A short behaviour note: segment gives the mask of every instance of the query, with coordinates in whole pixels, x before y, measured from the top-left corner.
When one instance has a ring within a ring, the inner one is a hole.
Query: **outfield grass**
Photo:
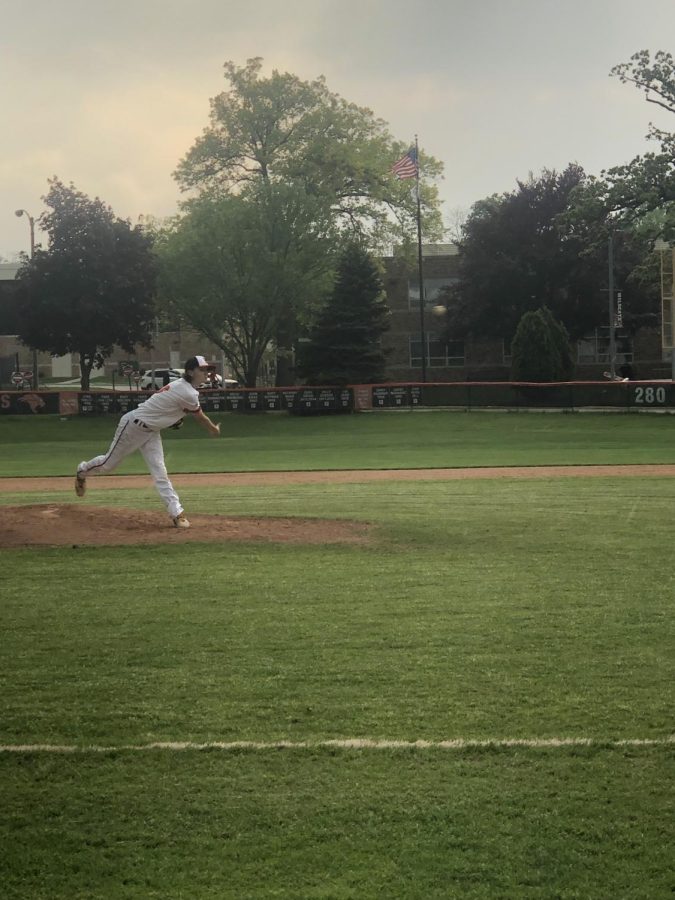
[[[662,787],[673,774],[672,760],[662,751],[589,749],[576,751],[482,752],[320,752],[131,754],[113,753],[93,758],[70,759],[31,755],[0,759],[4,785],[3,817],[12,831],[0,860],[4,896],[35,900],[111,898],[336,898],[615,898],[655,900],[672,896],[672,868],[668,867],[673,807]]]
[[[675,577],[669,538],[675,527],[675,485],[667,478],[611,478],[183,488],[180,495],[188,510],[225,515],[295,515],[366,520],[375,526],[370,546],[299,546],[247,543],[0,551],[0,693],[3,699],[0,744],[74,745],[79,753],[1,752],[0,879],[2,898],[420,898],[666,898],[675,888],[672,718],[675,653],[672,607]],[[277,452],[293,453],[300,469],[316,434],[315,463],[332,452],[361,469],[385,446],[413,464],[412,442],[425,429],[421,453],[441,452],[441,432],[460,453],[460,431],[474,458],[481,447],[492,464],[549,451],[594,442],[583,462],[614,463],[616,454],[667,453],[671,419],[641,416],[500,416],[433,413],[315,420],[224,418],[225,427],[241,428],[231,445],[265,445],[253,463],[268,469]],[[317,747],[317,743],[350,738],[393,740],[590,739],[592,746],[382,750]],[[156,741],[245,741],[310,743],[306,749],[87,751],[90,745],[141,747]],[[27,428],[14,422],[1,436],[3,468],[19,447],[33,474],[44,474],[43,451],[58,441],[26,442]],[[104,479],[82,504],[161,509],[153,489],[106,490]],[[71,493],[22,493],[0,495],[0,504],[75,501]],[[192,461],[194,448],[218,443],[178,437],[172,469]],[[58,433],[58,421],[31,420],[45,439]],[[83,441],[111,421],[76,423]],[[616,742],[633,738],[657,743],[619,746]]]
[[[168,467],[171,472],[417,468],[469,466],[626,463],[675,463],[675,417],[669,415],[490,413],[477,412],[415,411],[320,417],[295,417],[284,414],[214,414],[213,418],[221,422],[222,436],[213,441],[191,420],[179,432],[167,431],[163,434]],[[79,461],[106,451],[118,420],[115,416],[60,418],[56,416],[18,416],[0,418],[0,476],[69,475]],[[139,455],[124,462],[119,471],[126,474],[146,471]]]

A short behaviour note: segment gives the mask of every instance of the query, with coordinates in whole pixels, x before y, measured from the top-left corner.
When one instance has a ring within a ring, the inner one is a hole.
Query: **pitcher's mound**
[[[229,517],[187,514],[192,527],[178,530],[165,513],[121,508],[105,508],[71,504],[42,504],[36,505],[0,507],[0,547],[120,545],[197,542],[260,541],[309,544],[338,543],[360,544],[369,542],[371,526],[362,522],[315,519],[260,517]]]

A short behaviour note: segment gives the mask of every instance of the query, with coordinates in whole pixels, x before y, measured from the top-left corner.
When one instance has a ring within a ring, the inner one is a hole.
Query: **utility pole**
[[[608,286],[609,308],[609,355],[610,373],[612,380],[615,378],[616,360],[616,330],[614,303],[614,264],[613,241],[613,235],[610,234],[608,240],[608,268],[609,282]]]
[[[673,331],[674,321],[675,293],[675,247],[661,238],[657,238],[654,245],[654,250],[660,254],[661,306],[661,320],[662,346],[664,350],[670,350],[671,358],[671,381],[675,382],[675,336]]]
[[[426,382],[427,378],[427,343],[425,323],[425,306],[423,260],[422,229],[421,212],[419,158],[418,138],[415,134],[416,189],[417,221],[418,253],[418,269],[420,304],[420,335],[422,347],[422,382]]]
[[[30,258],[34,258],[35,248],[35,227],[34,218],[24,209],[17,209],[14,214],[18,217],[26,216],[28,220],[30,229]],[[33,349],[32,354],[33,378],[33,387],[36,391],[39,387],[39,380],[37,356],[37,350]]]

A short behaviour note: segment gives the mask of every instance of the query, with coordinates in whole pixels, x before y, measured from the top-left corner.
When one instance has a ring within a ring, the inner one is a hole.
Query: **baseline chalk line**
[[[414,750],[449,750],[507,748],[531,748],[535,749],[579,747],[617,748],[636,747],[663,747],[675,744],[675,734],[661,738],[605,740],[594,738],[572,737],[565,738],[503,739],[481,739],[419,740],[411,741],[356,738],[309,741],[281,741],[261,742],[254,741],[208,742],[153,742],[144,744],[98,745],[16,744],[0,745],[0,753],[95,754],[99,753],[124,752],[213,750],[232,751],[307,750],[325,749],[370,750],[409,749]]]

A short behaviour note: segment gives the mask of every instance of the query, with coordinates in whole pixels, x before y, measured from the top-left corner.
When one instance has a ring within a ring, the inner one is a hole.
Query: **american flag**
[[[391,172],[400,179],[404,179],[414,177],[418,174],[418,162],[416,147],[412,146],[403,157],[392,165]]]

